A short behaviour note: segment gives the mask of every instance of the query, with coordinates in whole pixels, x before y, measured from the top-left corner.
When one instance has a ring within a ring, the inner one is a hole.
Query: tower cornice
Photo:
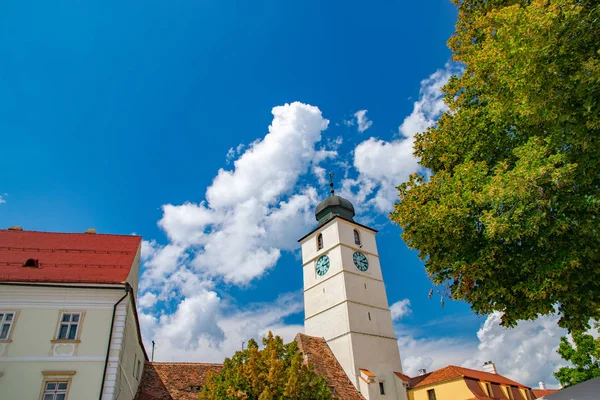
[[[364,229],[366,229],[374,233],[378,233],[378,231],[365,225],[356,222],[342,217],[338,215],[336,215],[324,224],[320,226],[318,226],[307,234],[298,240],[299,243],[302,243],[306,239],[319,230],[323,229],[331,224],[338,219],[350,224],[355,225]]]

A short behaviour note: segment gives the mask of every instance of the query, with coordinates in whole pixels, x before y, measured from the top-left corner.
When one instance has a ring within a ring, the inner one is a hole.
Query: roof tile
[[[335,396],[340,399],[349,400],[365,400],[359,391],[354,386],[333,354],[326,341],[322,338],[313,337],[303,334],[297,334],[295,339],[301,352],[307,357],[309,363],[316,374],[325,378],[334,391]]]
[[[141,236],[76,233],[64,233],[6,230],[0,230],[0,282],[39,282],[62,283],[99,283],[106,284],[123,283],[128,276],[141,243]],[[27,267],[23,266],[28,259],[39,260],[39,267]]]
[[[172,363],[146,362],[143,373],[135,400],[198,400],[198,392],[189,390],[193,386],[203,387],[208,372],[219,373],[223,367],[223,364],[196,363]]]

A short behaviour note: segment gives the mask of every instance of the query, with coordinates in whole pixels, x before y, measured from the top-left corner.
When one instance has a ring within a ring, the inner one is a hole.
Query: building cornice
[[[336,216],[335,216],[330,220],[326,223],[320,226],[318,226],[307,234],[298,240],[299,244],[300,243],[317,231],[323,229],[327,227],[331,224],[338,219],[339,219],[350,224],[352,224],[375,233],[379,232],[378,231],[365,225],[363,225],[354,221],[349,220],[338,215]]]

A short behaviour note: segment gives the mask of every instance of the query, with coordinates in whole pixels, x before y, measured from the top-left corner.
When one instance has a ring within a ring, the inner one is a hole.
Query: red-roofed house
[[[467,400],[471,399],[488,400],[531,400],[536,398],[530,388],[494,372],[488,372],[450,365],[440,369],[411,378],[403,374],[396,373],[397,377],[405,382],[410,400]]]
[[[142,344],[135,303],[140,262],[141,236],[96,234],[94,230],[83,233],[57,233],[25,231],[18,227],[0,231],[0,397],[10,399],[73,400],[77,399],[130,400],[135,396],[147,357]]]

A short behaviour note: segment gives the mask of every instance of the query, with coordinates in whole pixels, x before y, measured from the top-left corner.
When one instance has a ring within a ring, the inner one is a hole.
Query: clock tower
[[[395,337],[375,239],[377,231],[354,221],[354,207],[348,200],[333,194],[316,207],[317,228],[299,240],[302,248],[302,258],[304,285],[305,334],[324,338],[351,381],[366,399],[407,399],[406,391],[401,381],[393,372],[402,372],[397,341]]]

